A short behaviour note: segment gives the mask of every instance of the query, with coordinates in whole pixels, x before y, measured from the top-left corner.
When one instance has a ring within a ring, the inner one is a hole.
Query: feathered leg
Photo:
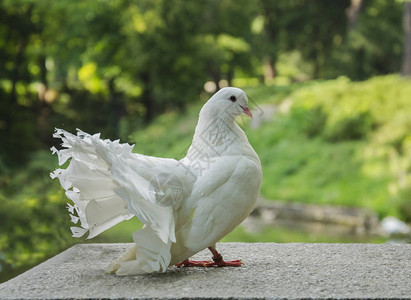
[[[136,259],[136,256],[137,246],[135,245],[126,252],[120,256],[117,260],[110,264],[110,265],[106,272],[110,274],[112,274],[116,272],[121,266],[121,264],[122,262],[131,261]]]
[[[149,226],[145,225],[142,229],[133,234],[133,240],[136,244],[125,253],[119,257],[116,261],[112,263],[106,273],[114,273],[117,275],[134,275],[157,272],[165,272],[165,271],[169,265],[171,257],[170,252],[170,248],[171,242],[165,243],[153,233],[153,229]]]

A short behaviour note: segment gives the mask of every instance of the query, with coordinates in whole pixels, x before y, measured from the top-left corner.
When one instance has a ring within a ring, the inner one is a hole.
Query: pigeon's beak
[[[241,109],[242,107],[244,113],[251,118],[253,117],[253,116],[249,108],[247,107],[245,107],[241,106]]]

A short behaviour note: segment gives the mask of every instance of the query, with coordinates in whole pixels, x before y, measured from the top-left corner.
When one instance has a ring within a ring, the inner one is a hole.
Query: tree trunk
[[[16,92],[17,83],[20,78],[20,68],[24,61],[24,53],[31,33],[21,32],[19,40],[16,51],[16,55],[14,61],[14,66],[13,71],[11,76],[12,86],[10,96],[10,101],[11,105],[17,105],[17,90]],[[26,14],[26,18],[29,19],[31,18],[34,5],[32,3],[27,10]]]
[[[143,83],[144,89],[143,87],[143,92],[141,96],[142,100],[142,103],[145,108],[146,111],[144,117],[144,122],[147,124],[154,118],[155,114],[155,105],[150,88],[150,75],[148,72],[144,72],[141,76],[141,79]]]
[[[356,26],[358,18],[359,13],[361,8],[362,2],[362,0],[351,0],[351,3],[350,7],[346,10],[346,14],[348,19],[348,26],[349,30],[353,30]]]
[[[49,130],[48,126],[50,125],[48,121],[51,110],[50,104],[47,102],[46,95],[48,88],[47,72],[46,63],[46,59],[45,55],[41,55],[39,60],[40,72],[40,77],[41,85],[38,91],[39,100],[40,100],[36,110],[37,110],[37,122],[38,126],[37,129],[38,133],[37,133],[39,137],[42,142],[46,142],[50,139]]]
[[[19,42],[17,48],[16,55],[14,61],[14,66],[13,71],[11,76],[12,86],[10,96],[10,102],[13,106],[17,104],[17,96],[16,87],[20,77],[20,69],[23,62],[23,56],[25,51],[26,45],[26,40],[24,37],[20,37]]]
[[[46,59],[45,55],[41,55],[40,60],[39,58],[40,74],[41,87],[38,91],[38,94],[40,102],[39,106],[40,110],[39,118],[38,119],[38,123],[41,129],[43,129],[46,127],[48,114],[49,114],[49,105],[46,99],[46,95],[48,88],[47,72],[46,63]],[[43,47],[47,47],[44,44]]]
[[[221,86],[220,88],[220,79],[221,81],[220,77],[216,76],[214,76],[213,80],[215,84],[216,88],[216,91],[220,90]]]
[[[263,55],[262,59],[264,78],[264,82],[267,83],[273,80],[277,76],[276,63],[277,57],[277,53],[276,49],[278,49],[277,45],[278,33],[279,29],[276,23],[277,15],[276,17],[275,4],[273,8],[272,0],[265,0],[261,2],[264,14],[265,20],[264,30],[266,38],[266,42],[268,47]]]
[[[404,4],[403,22],[404,30],[404,50],[402,66],[402,76],[411,76],[411,1],[405,1]]]
[[[221,75],[220,66],[218,65],[211,65],[210,71],[209,72],[216,86],[216,89],[217,91],[220,90],[221,86],[220,87]]]
[[[46,102],[46,94],[48,87],[47,73],[46,62],[46,57],[45,55],[41,55],[39,60],[40,74],[40,79],[42,86],[42,87],[39,91],[39,100],[42,102]],[[47,45],[43,44],[43,47],[46,48],[46,46]]]
[[[232,86],[232,81],[234,77],[234,70],[233,63],[230,63],[229,69],[227,75],[228,86]]]
[[[321,63],[319,59],[318,55],[315,55],[315,57],[313,61],[313,79],[318,79],[320,77],[321,67]]]
[[[117,113],[117,96],[115,86],[115,78],[113,77],[108,80],[109,99],[108,100],[108,122],[110,134],[113,136],[117,136],[118,132],[118,121],[119,121]]]
[[[264,58],[263,65],[264,75],[264,79],[265,83],[268,83],[273,80],[276,76],[276,72],[275,61],[272,56],[267,56]]]

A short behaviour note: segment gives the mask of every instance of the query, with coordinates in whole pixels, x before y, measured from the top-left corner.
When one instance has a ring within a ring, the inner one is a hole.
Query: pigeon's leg
[[[206,265],[207,267],[211,266],[224,267],[239,267],[243,265],[242,260],[224,261],[222,255],[216,250],[215,246],[211,246],[213,247],[208,247],[209,251],[210,250],[213,255],[212,260],[215,261],[210,264]]]

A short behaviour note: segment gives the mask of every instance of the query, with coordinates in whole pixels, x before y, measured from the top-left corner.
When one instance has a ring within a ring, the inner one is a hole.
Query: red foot
[[[243,265],[242,261],[241,260],[237,260],[229,261],[219,260],[221,261],[215,261],[205,265],[205,267],[210,267],[214,266],[219,267],[239,267]]]
[[[212,258],[214,262],[210,264],[209,265],[209,266],[226,267],[239,267],[243,265],[242,260],[224,261],[222,255],[213,247],[208,247],[208,249],[212,252],[213,256]]]
[[[209,261],[192,261],[188,259],[185,260],[175,265],[178,267],[215,267],[213,266],[220,267],[239,267],[243,265],[242,260],[224,261],[222,255],[213,247],[209,247],[208,249],[212,252],[213,256],[213,258],[212,256],[213,262]]]
[[[179,268],[182,267],[206,267],[207,264],[214,263],[210,261],[194,261],[187,259],[175,265]]]
[[[226,261],[222,260],[217,262],[207,261],[193,261],[187,259],[175,265],[179,268],[182,267],[215,267],[213,266],[220,267],[239,267],[243,265],[242,261],[240,260]]]

